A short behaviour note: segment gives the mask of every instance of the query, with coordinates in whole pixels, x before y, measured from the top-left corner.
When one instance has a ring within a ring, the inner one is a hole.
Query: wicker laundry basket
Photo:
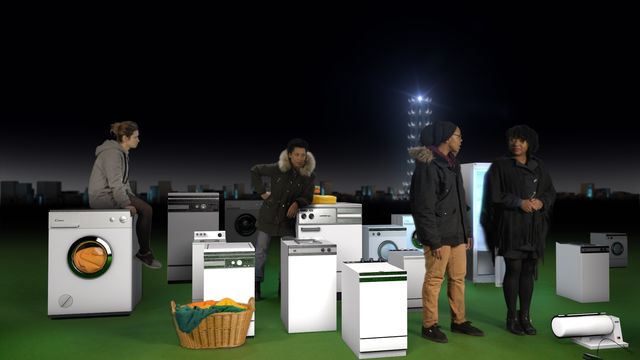
[[[215,348],[238,347],[245,343],[246,337],[255,308],[255,301],[252,296],[247,304],[242,304],[248,307],[247,311],[237,312],[225,312],[212,314],[203,319],[197,328],[193,329],[191,333],[186,333],[179,329],[176,319],[176,306],[175,301],[171,301],[171,312],[173,321],[181,346],[186,348],[193,349]]]

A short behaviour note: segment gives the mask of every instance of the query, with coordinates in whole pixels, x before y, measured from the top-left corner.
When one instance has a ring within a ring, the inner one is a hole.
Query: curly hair
[[[526,125],[517,125],[510,128],[506,132],[506,140],[508,145],[511,139],[520,139],[526,141],[528,145],[527,155],[535,154],[539,148],[539,144],[538,135],[536,131]]]

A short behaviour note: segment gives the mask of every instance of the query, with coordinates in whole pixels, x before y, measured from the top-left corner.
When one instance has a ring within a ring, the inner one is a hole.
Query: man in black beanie
[[[473,248],[466,202],[460,167],[455,156],[460,150],[462,142],[461,130],[454,124],[446,121],[439,121],[425,127],[421,133],[420,140],[423,146],[411,148],[409,152],[416,164],[412,179],[410,193],[410,202],[419,242],[423,244],[427,270],[422,290],[423,312],[422,336],[432,341],[444,343],[449,341],[438,325],[438,299],[445,272],[448,277],[448,296],[452,316],[451,331],[474,336],[484,336],[483,332],[466,320],[464,295],[466,268],[466,250]]]

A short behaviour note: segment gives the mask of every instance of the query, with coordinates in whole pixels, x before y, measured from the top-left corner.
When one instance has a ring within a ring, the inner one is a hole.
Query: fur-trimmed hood
[[[305,164],[300,170],[300,174],[303,176],[310,176],[316,168],[316,160],[311,152],[307,151],[307,159]],[[286,149],[281,152],[279,157],[278,166],[280,170],[284,173],[288,172],[291,168],[291,162],[289,161],[288,154]]]
[[[432,151],[428,148],[424,146],[421,146],[417,147],[413,147],[408,150],[409,153],[411,157],[417,161],[423,162],[426,163],[430,163],[434,158],[435,157]]]

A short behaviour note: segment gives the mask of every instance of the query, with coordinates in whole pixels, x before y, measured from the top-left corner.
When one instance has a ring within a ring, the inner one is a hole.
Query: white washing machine
[[[192,244],[194,231],[206,229],[211,230],[219,230],[219,193],[169,193],[167,203],[168,208],[167,229],[167,282],[190,282],[192,274]]]
[[[407,228],[400,225],[363,225],[362,234],[363,254],[363,258],[388,260],[389,252],[393,250],[404,249],[404,245],[406,244]]]
[[[219,300],[223,298],[230,298],[238,302],[247,303],[251,297],[255,297],[255,247],[250,243],[205,242],[201,258],[193,257],[193,266],[197,269],[202,269],[202,293],[193,293],[193,301]],[[255,336],[255,311],[254,313],[247,336]]]
[[[341,291],[341,278],[343,262],[348,261],[359,261],[362,256],[362,204],[354,203],[343,203],[339,202],[335,204],[314,204],[300,209],[296,218],[296,237],[302,239],[321,239],[337,245],[337,282],[336,289],[339,294]]]
[[[284,237],[281,242],[281,264],[280,268],[282,285],[281,308],[281,318],[288,333],[331,331],[336,331],[336,310],[337,306],[336,297],[336,245],[323,240],[303,239]]]
[[[593,244],[609,246],[610,254],[609,267],[627,267],[628,261],[628,241],[627,234],[623,233],[590,233],[590,243]]]
[[[407,337],[407,272],[393,265],[383,262],[359,262],[355,263],[345,263],[343,273],[342,309],[341,314],[342,338],[359,359],[367,358],[399,356],[405,356],[408,344]]]
[[[426,269],[425,257],[423,252],[419,250],[414,249],[412,250],[393,250],[389,252],[388,263],[406,271],[407,273],[407,309],[419,309],[423,307],[422,300],[422,292]]]
[[[407,232],[406,237],[407,240],[404,249],[417,249],[423,251],[423,245],[419,242],[413,217],[411,214],[391,214],[391,224],[403,226],[407,228]]]
[[[207,243],[222,242],[226,242],[226,235],[225,231],[194,231],[194,239],[192,245],[192,264],[195,264],[192,267],[192,299],[198,299],[196,301],[202,301],[203,295],[204,273],[204,264],[203,260],[204,252]]]
[[[225,205],[224,222],[227,235],[227,242],[250,242],[254,244],[257,237],[257,222],[259,211],[263,201],[259,200],[226,200]]]
[[[49,211],[48,250],[48,316],[53,317],[67,317],[124,314],[130,313],[140,300],[142,291],[141,264],[134,256],[139,249],[133,225],[134,221],[128,210],[86,210],[82,211]]]

